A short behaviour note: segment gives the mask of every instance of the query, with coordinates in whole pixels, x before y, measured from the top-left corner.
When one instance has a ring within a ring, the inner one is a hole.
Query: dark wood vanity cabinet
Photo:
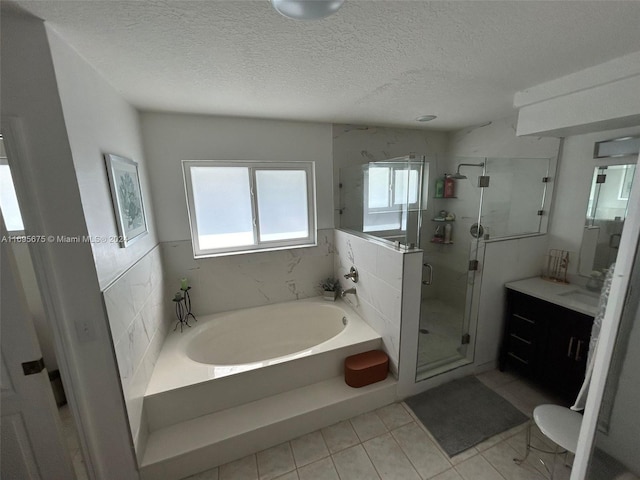
[[[582,384],[584,377],[593,317],[547,302],[507,288],[507,304],[505,325],[499,360],[499,369],[516,371],[559,395],[569,403],[574,400]]]

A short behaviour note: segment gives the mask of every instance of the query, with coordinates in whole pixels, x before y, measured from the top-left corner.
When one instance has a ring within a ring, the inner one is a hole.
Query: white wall
[[[518,135],[544,134],[564,137],[584,133],[615,129],[640,124],[640,96],[636,95],[640,88],[640,52],[635,52],[539,85],[517,93],[514,98],[514,105],[519,108],[518,123]]]
[[[124,405],[92,251],[88,244],[48,243],[35,245],[31,248],[38,277],[48,288],[43,292],[53,328],[63,380],[69,389],[68,396],[81,427],[81,443],[90,475],[99,479],[136,479],[137,474]],[[16,178],[27,233],[46,235],[88,235],[81,198],[55,75],[49,44],[62,41],[54,34],[48,37],[46,28],[39,19],[10,13],[3,9],[1,20],[2,65],[1,97],[3,134],[11,116],[16,117],[13,141],[21,145]]]
[[[92,236],[110,238],[118,235],[105,162],[103,157],[105,153],[116,154],[138,162],[141,187],[149,233],[126,248],[121,248],[117,242],[91,243],[100,284],[103,289],[157,244],[153,206],[149,193],[146,162],[143,153],[138,114],[97,72],[54,32],[49,28],[50,44],[65,121],[88,231]]]
[[[150,166],[149,173],[153,198],[156,206],[159,239],[164,242],[190,239],[190,234],[181,160],[253,160],[276,161],[314,161],[316,168],[317,202],[317,213],[318,229],[333,228],[331,126],[323,124],[181,114],[157,113],[141,113],[142,131],[145,153]]]
[[[624,159],[593,159],[593,152],[595,142],[631,135],[640,135],[640,126],[628,128],[573,136],[568,137],[564,140],[561,159],[558,166],[557,183],[551,215],[549,230],[549,248],[568,250],[570,255],[569,272],[573,274],[577,272],[581,244],[588,202],[594,170],[595,166],[616,164],[623,162],[633,162],[635,158],[631,157]]]
[[[179,278],[187,277],[193,289],[190,293],[195,314],[213,313],[320,295],[319,282],[332,273],[332,231],[333,227],[331,125],[308,123],[164,113],[142,113],[142,128],[145,150],[150,166],[149,173],[157,215],[159,236],[162,242],[162,254],[167,267],[167,295],[172,296],[179,288]],[[307,248],[200,259],[193,259],[181,160],[252,160],[275,161],[315,161],[318,235],[318,246]]]
[[[147,176],[148,167],[143,154],[138,112],[121,97],[94,69],[50,29],[49,35],[56,76],[87,227],[91,237],[117,237],[118,233],[104,157],[104,153],[112,153],[137,161],[148,233],[125,248],[116,242],[95,242],[91,245],[99,281],[104,293],[105,303],[134,445],[140,454],[144,445],[145,427],[141,431],[142,398],[168,327],[168,309],[172,306],[168,299],[164,300],[164,286],[160,250],[157,242],[153,204],[149,191]]]

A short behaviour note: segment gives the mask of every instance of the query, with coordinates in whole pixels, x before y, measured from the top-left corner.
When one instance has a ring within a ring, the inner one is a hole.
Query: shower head
[[[460,168],[463,166],[467,166],[484,167],[484,162],[475,164],[467,163],[462,163],[458,164],[457,170],[455,174],[452,175],[452,178],[457,179],[465,179],[469,178],[467,176],[460,173]]]

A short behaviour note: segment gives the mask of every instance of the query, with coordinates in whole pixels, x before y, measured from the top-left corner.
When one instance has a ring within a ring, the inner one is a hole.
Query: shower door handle
[[[428,263],[424,263],[423,266],[428,269],[428,278],[427,280],[423,280],[422,283],[424,285],[431,285],[433,281],[433,269],[432,265]]]

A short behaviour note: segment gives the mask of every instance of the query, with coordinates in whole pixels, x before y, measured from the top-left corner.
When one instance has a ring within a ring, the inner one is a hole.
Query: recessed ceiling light
[[[435,119],[438,117],[435,115],[423,115],[416,118],[416,120],[420,122],[427,122]]]

